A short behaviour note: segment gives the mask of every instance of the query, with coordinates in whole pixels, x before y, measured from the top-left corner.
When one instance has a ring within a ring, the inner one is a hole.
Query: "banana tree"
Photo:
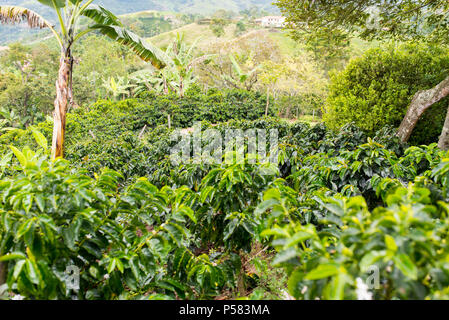
[[[66,115],[69,104],[73,99],[72,86],[73,59],[72,52],[73,45],[78,42],[80,38],[89,33],[96,32],[106,36],[130,48],[141,58],[146,62],[150,62],[158,69],[165,67],[164,53],[156,47],[126,29],[115,15],[103,7],[92,3],[95,0],[36,0],[40,3],[54,9],[58,20],[58,28],[34,11],[21,7],[0,5],[0,23],[11,24],[26,22],[30,28],[50,29],[59,44],[61,51],[60,63],[56,89],[55,110],[53,115],[54,121],[52,148],[52,158],[63,157],[63,150],[66,122]],[[79,23],[82,17],[92,20],[92,25],[80,29]]]
[[[196,56],[195,51],[197,48],[197,44],[200,39],[199,37],[193,44],[188,45],[185,39],[185,35],[178,33],[172,44],[167,47],[164,57],[167,63],[167,67],[155,73],[155,76],[161,78],[164,88],[164,93],[168,93],[169,89],[178,93],[180,97],[184,97],[185,92],[197,79],[194,73],[194,67],[197,65],[202,63],[207,64],[214,55],[211,54]]]
[[[253,86],[258,80],[258,72],[261,66],[262,65],[257,65],[250,70],[245,72],[239,64],[233,54],[229,54],[229,58],[232,67],[230,68],[231,72],[230,74],[223,74],[222,77],[226,84],[232,87],[239,88],[243,85],[249,92]]]
[[[103,79],[103,87],[107,89],[108,94],[112,94],[113,98],[117,100],[121,97],[122,97],[124,101],[127,95],[129,98],[130,93],[130,89],[134,87],[134,85],[130,84],[128,79],[124,79],[126,78],[118,76],[116,81],[114,77],[107,78],[109,79]]]
[[[168,94],[168,90],[167,83],[163,75],[159,74],[164,70],[160,70],[155,76],[154,70],[144,69],[133,73],[130,78],[135,85],[134,90],[134,95],[138,96],[143,93],[149,91],[154,91],[159,94]]]

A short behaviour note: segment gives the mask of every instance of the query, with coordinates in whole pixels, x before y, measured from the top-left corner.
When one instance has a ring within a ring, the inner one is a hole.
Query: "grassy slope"
[[[228,25],[225,29],[226,34],[222,37],[218,38],[212,32],[208,25],[200,25],[195,23],[184,26],[148,39],[152,43],[160,47],[166,47],[178,33],[184,33],[187,43],[192,43],[199,38],[198,45],[199,47],[206,46],[214,42],[225,41],[231,41],[236,39],[234,32],[236,28],[235,24]],[[268,29],[256,29],[254,30],[249,30],[248,33],[255,32],[262,32],[268,34],[270,38],[277,42],[283,53],[289,55],[294,53],[300,46],[288,36],[288,32],[279,30],[272,32]]]
[[[154,37],[148,38],[150,42],[160,47],[166,47],[174,37],[175,38],[177,33],[184,33],[186,41],[191,44],[197,39],[200,38],[198,45],[199,47],[206,46],[214,42],[223,41],[230,41],[236,38],[234,34],[235,28],[235,24],[228,25],[225,29],[226,33],[225,36],[218,38],[212,32],[208,25],[200,25],[196,23],[192,23],[168,32],[162,33]],[[303,46],[289,37],[289,30],[278,30],[261,29],[265,33],[278,44],[283,54],[288,55],[294,55],[298,50],[302,50]],[[351,40],[351,56],[358,56],[368,49],[378,46],[379,42],[367,42],[357,38]],[[254,32],[254,30],[250,30],[247,32]]]
[[[301,48],[301,45],[299,44],[291,38],[289,36],[289,31],[285,30],[278,30],[275,32],[269,32],[269,37],[277,43],[282,53],[286,55],[291,55],[293,54]]]
[[[199,38],[198,46],[201,47],[212,42],[230,40],[234,38],[235,24],[232,24],[225,27],[225,31],[226,33],[223,37],[219,38],[216,37],[211,30],[208,25],[198,25],[197,23],[193,23],[187,25],[180,28],[175,29],[169,32],[163,33],[154,37],[147,39],[152,43],[160,47],[165,47],[175,38],[177,33],[184,33],[186,42],[188,43],[192,43]]]
[[[30,45],[40,42],[46,42],[48,35],[51,35],[51,32],[47,30],[31,30],[23,25],[18,26],[1,26],[0,35],[2,35],[1,31],[9,30],[7,31],[11,34],[2,38],[0,36],[0,45],[3,48],[7,48],[6,45],[13,40],[19,42]],[[148,10],[146,11],[142,11],[119,15],[119,18],[123,19],[128,18],[143,18],[152,17],[156,15],[160,16],[171,15],[180,18],[184,15],[181,13],[177,13],[166,11],[160,11]],[[84,21],[80,24],[83,26],[87,23]],[[18,39],[17,37],[17,32],[21,33]]]
[[[211,0],[138,0],[95,0],[96,5],[97,4],[103,5],[116,14],[121,14],[150,9],[152,10],[171,11],[190,13],[195,13],[210,14],[220,9],[232,10],[237,12],[254,4],[256,4],[264,9],[275,10],[274,6],[270,5],[271,1],[269,0]],[[1,0],[0,4],[18,5],[20,6],[29,7],[42,13],[48,16],[52,16],[52,10],[44,6],[33,0]]]

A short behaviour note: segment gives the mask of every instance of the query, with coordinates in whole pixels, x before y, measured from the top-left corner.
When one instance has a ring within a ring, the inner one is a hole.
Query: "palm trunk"
[[[58,75],[58,79],[56,83],[56,98],[54,103],[55,107],[55,110],[53,114],[54,122],[52,148],[52,159],[63,158],[64,154],[63,151],[66,123],[66,115],[69,103],[71,93],[70,92],[70,82],[72,71],[72,59],[70,50],[64,50],[60,62],[60,66]]]
[[[269,98],[270,100],[269,92],[269,88],[267,88],[267,101],[266,105],[265,116],[268,116],[269,105],[270,101]]]
[[[444,125],[442,131],[442,132],[439,138],[438,147],[441,149],[446,151],[449,150],[449,108],[446,116]]]
[[[185,97],[184,96],[184,88],[183,79],[181,76],[180,83],[180,88],[179,93],[181,98]]]
[[[165,77],[163,75],[163,83],[164,87],[163,91],[165,95],[168,95],[169,92],[168,87],[167,81]]]
[[[4,284],[6,281],[6,267],[5,263],[0,262],[0,286]]]
[[[418,121],[425,111],[434,104],[440,101],[449,95],[449,77],[448,77],[435,87],[431,89],[417,92],[413,98],[411,103],[405,116],[398,130],[397,134],[403,143],[404,142],[408,141]]]
[[[71,63],[70,70],[71,70],[69,80],[69,102],[68,113],[72,108],[75,109],[79,108],[74,99],[73,88],[73,70],[74,60],[72,56],[71,58],[71,60],[70,65]]]

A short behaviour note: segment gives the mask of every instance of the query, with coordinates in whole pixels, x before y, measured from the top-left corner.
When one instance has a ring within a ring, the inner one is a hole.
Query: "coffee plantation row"
[[[251,114],[244,109],[258,110],[252,106],[236,105],[243,112],[202,112],[205,108],[179,106],[168,98],[154,98],[158,103],[145,103],[146,99],[117,102],[100,101],[88,110],[77,110],[68,117],[67,160],[50,160],[47,142],[51,136],[51,121],[23,131],[12,131],[0,137],[2,149],[0,191],[0,260],[6,272],[3,298],[50,299],[159,299],[281,298],[310,299],[449,299],[449,154],[433,146],[410,146],[399,143],[392,128],[385,128],[370,137],[350,123],[335,133],[321,124],[294,123],[263,116],[263,102],[259,102],[261,114]],[[277,129],[279,136],[278,164],[242,162],[227,164],[208,164],[191,162],[175,165],[169,160],[170,150],[176,142],[170,137],[176,127],[187,128],[192,126],[199,120],[203,129],[212,128],[224,135],[227,129]],[[271,292],[264,284],[263,273],[250,265],[263,262],[262,256],[271,267],[286,275],[283,292]],[[238,91],[224,98],[221,93],[200,99],[214,99],[215,108],[228,108]],[[79,286],[73,287],[69,280],[73,270],[79,271]],[[171,114],[172,128],[168,128],[167,114]]]

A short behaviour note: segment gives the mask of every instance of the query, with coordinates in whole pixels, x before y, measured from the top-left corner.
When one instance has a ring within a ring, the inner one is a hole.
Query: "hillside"
[[[208,25],[200,25],[196,23],[192,23],[147,39],[151,42],[160,47],[166,47],[173,39],[177,33],[184,34],[187,43],[192,43],[197,40],[198,47],[205,47],[211,44],[210,43],[232,41],[244,37],[253,32],[260,32],[267,35],[276,42],[285,54],[293,54],[293,52],[297,47],[299,45],[288,36],[288,31],[264,29],[256,29],[250,30],[245,34],[239,37],[235,36],[236,24],[231,24],[225,27],[225,35],[219,38],[215,36]]]
[[[163,0],[165,1],[149,0],[96,0],[95,3],[107,6],[110,10],[116,14],[121,14],[147,10],[168,11],[188,13],[193,13],[210,14],[220,9],[231,10],[237,12],[255,6],[268,11],[277,10],[271,4],[272,0],[197,0]],[[44,7],[36,1],[30,0],[5,0],[0,3],[6,5],[17,5],[36,9]],[[45,12],[48,14],[51,10],[45,8]]]
[[[216,0],[212,1],[200,0],[167,0],[162,2],[154,0],[97,0],[94,2],[105,6],[114,13],[119,15],[151,10],[187,14],[197,14],[206,15],[211,14],[218,10],[223,9],[230,11],[238,12],[255,6],[263,10],[275,12],[278,9],[271,5],[271,0]],[[46,31],[39,31],[29,30],[26,26],[12,27],[0,25],[0,44],[4,44],[16,41],[28,41],[40,33]],[[40,4],[36,1],[30,0],[5,0],[0,2],[0,5],[14,5],[26,7],[36,11],[42,15],[50,19],[55,18],[51,9]]]
[[[276,319],[299,313],[312,301],[311,312],[330,311],[335,318],[337,300],[362,301],[449,300],[449,46],[446,39],[449,32],[449,0],[341,1],[320,0],[0,0],[0,22],[24,22],[23,26],[3,28],[0,37],[0,305],[10,305],[16,315],[19,303],[38,302],[61,300],[64,304],[101,302],[95,312],[104,312],[103,301],[128,301],[142,305],[142,315],[160,310],[165,317],[183,320],[209,318]],[[255,7],[240,10],[252,4],[266,5],[275,1],[283,15]],[[41,33],[26,31],[25,25],[47,28]],[[135,309],[119,307],[125,318]],[[34,8],[9,7],[8,2]],[[78,307],[85,317],[90,310]],[[108,9],[91,3],[105,3]]]
[[[193,23],[173,30],[168,32],[162,33],[156,36],[149,38],[148,40],[153,43],[160,47],[164,47],[168,45],[173,39],[177,33],[184,34],[186,42],[191,43],[198,39],[197,45],[200,47],[204,45],[209,44],[212,42],[230,40],[235,37],[234,36],[235,25],[232,24],[225,27],[225,35],[220,38],[216,37],[211,30],[208,25],[200,25],[196,23]]]

